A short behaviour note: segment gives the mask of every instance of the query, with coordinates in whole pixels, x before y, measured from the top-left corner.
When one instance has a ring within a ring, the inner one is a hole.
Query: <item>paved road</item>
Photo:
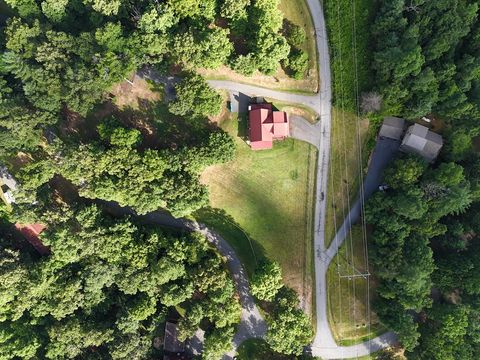
[[[259,96],[292,103],[295,103],[307,106],[313,109],[318,109],[320,100],[317,95],[303,95],[285,92],[278,91],[246,84],[238,83],[229,81],[209,80],[207,81],[213,88],[225,90],[229,91],[230,93],[235,92],[239,92],[247,94],[251,96]]]
[[[317,149],[320,148],[321,138],[321,123],[311,124],[307,120],[300,116],[294,115],[290,115],[290,135],[294,138],[303,141],[307,142],[315,146]]]
[[[225,239],[215,232],[203,225],[190,220],[182,219],[177,219],[165,212],[158,211],[137,217],[144,224],[159,225],[183,229],[189,231],[197,231],[203,234],[209,242],[213,244],[225,259],[237,291],[242,309],[241,316],[241,321],[237,328],[233,341],[233,350],[224,356],[223,360],[232,360],[238,347],[244,340],[252,338],[262,338],[266,335],[267,326],[257,307],[253,298],[250,294],[248,276],[241,262],[237,256],[234,250]],[[102,204],[112,213],[116,215],[136,215],[133,211],[127,208],[123,208],[114,202],[98,201]],[[201,352],[202,341],[195,341],[195,348],[190,350],[196,353]]]
[[[331,334],[330,327],[328,332],[316,336],[322,338],[312,344],[312,353],[320,356],[325,359],[338,359],[362,357],[390,346],[397,344],[397,336],[392,332],[388,332],[378,337],[366,342],[360,344],[349,346],[338,346],[333,338]],[[370,161],[368,172],[364,182],[364,194],[366,200],[378,189],[382,182],[384,170],[397,154],[401,142],[385,138],[378,140]],[[329,248],[323,252],[316,262],[321,270],[325,275],[332,260],[347,236],[352,224],[360,220],[362,203],[358,198],[351,208],[350,212],[339,229]],[[326,281],[321,287],[326,295]],[[317,297],[317,310],[319,300]],[[325,300],[325,312],[326,310],[326,298]]]
[[[360,213],[360,202],[355,203],[350,213],[329,250],[325,245],[325,226],[326,204],[323,194],[327,194],[329,169],[331,135],[331,102],[332,98],[330,60],[327,34],[323,10],[319,0],[307,0],[315,27],[320,77],[320,92],[314,96],[310,96],[284,93],[252,86],[224,81],[210,81],[210,86],[227,90],[231,92],[244,92],[248,94],[271,98],[289,102],[302,104],[310,107],[320,115],[319,123],[312,125],[298,117],[292,117],[291,133],[293,137],[310,143],[317,147],[319,151],[316,186],[314,247],[316,256],[315,263],[316,295],[316,311],[317,317],[316,336],[311,346],[312,354],[325,359],[335,359],[352,358],[365,355],[395,344],[396,340],[393,333],[388,333],[364,343],[346,347],[337,346],[329,325],[327,313],[326,275],[330,261],[335,255],[346,234],[350,224],[358,220]],[[371,194],[378,186],[379,177],[390,152],[387,151],[385,157],[374,155],[369,173],[365,182],[365,195]],[[382,145],[389,149],[388,142],[382,142],[375,154],[382,154]]]
[[[396,339],[394,333],[388,332],[369,341],[357,345],[347,346],[335,346],[331,348],[322,347],[318,348],[313,345],[311,347],[313,355],[320,356],[321,353],[321,359],[349,359],[362,357],[389,347],[396,343]]]

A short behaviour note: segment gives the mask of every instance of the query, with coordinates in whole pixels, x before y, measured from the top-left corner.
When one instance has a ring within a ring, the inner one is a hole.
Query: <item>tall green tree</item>
[[[175,88],[176,92],[176,99],[169,104],[169,111],[175,114],[185,116],[211,116],[216,115],[220,112],[223,100],[220,94],[209,86],[207,82],[199,75],[191,75],[182,80]]]

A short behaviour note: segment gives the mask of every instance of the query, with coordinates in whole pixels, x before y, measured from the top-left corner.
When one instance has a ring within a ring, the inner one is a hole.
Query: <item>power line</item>
[[[362,170],[363,166],[363,153],[361,136],[359,123],[357,119],[357,136],[359,164],[360,186],[361,221],[362,223],[362,236],[364,251],[365,270],[369,272],[368,253],[368,238],[366,230],[365,207],[365,194],[363,172]],[[357,47],[357,36],[356,13],[356,4],[355,0],[352,0],[353,28],[353,41],[355,73],[355,94],[357,117],[360,120],[360,104],[358,70]],[[368,276],[366,280],[367,284],[366,303],[366,321],[368,329],[368,333],[369,335],[371,330],[370,307],[370,280]]]
[[[340,82],[341,104],[341,112],[343,135],[343,158],[345,174],[346,197],[342,184],[341,188],[343,207],[342,206],[344,222],[348,218],[349,229],[348,234],[350,238],[350,242],[353,252],[353,238],[351,228],[352,224],[351,217],[351,208],[350,197],[349,176],[347,156],[347,139],[345,125],[345,100],[343,70],[343,58],[342,49],[340,46],[338,50],[340,69],[339,68]],[[355,301],[355,281],[352,281],[352,289],[349,283],[347,287],[348,291],[348,295],[352,300],[353,304],[349,304],[350,308],[353,308],[353,318],[350,309],[348,312],[348,316],[356,332],[356,308]],[[337,2],[337,30],[339,39],[341,39],[340,18],[340,9],[339,2]],[[342,284],[342,277],[339,271],[338,274],[339,284]],[[337,233],[335,233],[336,247],[339,249]],[[345,196],[347,201],[347,216],[345,216]],[[348,240],[345,246],[346,254],[348,258]],[[354,265],[352,260],[352,270],[355,271]],[[341,253],[337,253],[337,261],[339,258]]]

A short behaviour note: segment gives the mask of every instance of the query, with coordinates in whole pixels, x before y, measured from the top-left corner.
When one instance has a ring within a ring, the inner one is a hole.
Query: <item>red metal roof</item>
[[[266,149],[272,148],[274,138],[275,139],[282,139],[289,136],[289,122],[287,114],[285,112],[275,111],[272,110],[272,104],[252,104],[250,108],[249,116],[250,124],[249,136],[251,148],[255,150]]]
[[[23,225],[18,223],[14,225],[16,228],[31,245],[42,255],[46,255],[50,254],[50,249],[44,245],[39,237],[40,233],[47,227],[42,224],[35,224]]]

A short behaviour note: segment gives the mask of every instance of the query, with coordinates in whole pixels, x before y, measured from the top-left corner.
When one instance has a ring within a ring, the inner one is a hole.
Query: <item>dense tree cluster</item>
[[[299,307],[299,303],[297,295],[293,290],[286,287],[282,287],[273,300],[273,309],[267,318],[268,326],[269,326],[266,341],[275,352],[286,354],[301,355],[305,347],[312,341],[313,335],[313,331],[311,321]]]
[[[295,24],[286,21],[286,25],[284,27],[284,31],[287,41],[291,48],[291,50],[286,60],[284,60],[284,65],[288,71],[292,73],[293,78],[298,79],[303,79],[308,68],[308,60],[309,62],[308,54],[301,48],[306,40],[306,35],[305,30],[301,27]]]
[[[269,313],[267,317],[268,328],[266,342],[272,350],[278,353],[290,355],[298,355],[302,354],[304,347],[309,344],[313,336],[313,332],[310,320],[306,315],[299,307],[299,303],[297,295],[294,290],[284,286],[280,266],[277,262],[266,259],[264,259],[257,267],[251,281],[251,292],[257,299],[261,301],[262,305]]]
[[[436,351],[436,340],[430,339],[434,334],[428,329],[458,312],[467,318],[468,310],[463,308],[453,309],[453,304],[441,303],[432,303],[431,294],[432,288],[451,291],[461,283],[467,292],[478,287],[475,272],[471,272],[476,261],[473,254],[466,259],[461,259],[460,254],[450,251],[464,251],[471,244],[473,251],[477,246],[474,241],[470,244],[467,240],[469,232],[473,237],[473,229],[465,227],[455,219],[469,217],[464,215],[471,206],[470,217],[479,199],[476,181],[471,172],[472,166],[468,164],[461,165],[453,162],[442,162],[434,167],[427,167],[422,160],[412,157],[404,157],[395,161],[385,174],[385,181],[391,188],[385,192],[378,192],[368,201],[366,215],[368,223],[374,225],[370,248],[370,256],[376,275],[381,279],[378,291],[380,298],[377,304],[377,310],[383,322],[398,333],[403,344],[407,350],[412,351],[420,342],[421,346],[415,352],[419,359],[435,359],[460,358],[441,355],[435,356],[417,355],[423,351]],[[463,344],[463,335],[451,333],[451,336],[461,336],[455,340]],[[431,350],[423,349],[425,343],[431,343]],[[448,250],[448,256],[444,258],[442,247]],[[466,276],[464,282],[459,279],[460,273]],[[418,323],[418,317],[427,319]],[[445,265],[454,267],[447,271]],[[458,326],[463,326],[459,318]],[[469,326],[466,319],[465,328]]]
[[[174,151],[169,149],[159,150],[147,149],[141,152],[137,146],[142,139],[139,130],[123,128],[114,118],[97,126],[101,141],[74,146],[64,144],[53,146],[53,154],[50,158],[31,163],[24,167],[20,173],[23,191],[34,191],[46,183],[56,174],[61,175],[77,186],[80,195],[87,198],[114,201],[120,205],[130,207],[140,214],[145,214],[162,208],[168,210],[177,217],[184,216],[208,204],[208,193],[206,187],[199,182],[199,174],[205,167],[221,162],[225,162],[233,158],[235,151],[233,140],[225,133],[220,131],[210,133],[204,144],[192,147],[183,147]]]
[[[68,358],[129,359],[145,359],[151,354],[153,337],[160,332],[169,309],[177,305],[202,310],[196,314],[195,324],[189,323],[196,330],[200,324],[207,330],[206,338],[216,339],[220,330],[223,337],[231,336],[224,342],[229,345],[233,331],[232,326],[240,320],[240,308],[234,294],[234,287],[222,260],[201,235],[167,233],[155,228],[139,225],[128,218],[111,218],[94,206],[80,206],[76,209],[59,205],[50,192],[46,201],[51,212],[58,212],[57,217],[49,216],[48,228],[41,235],[42,242],[50,248],[51,254],[40,258],[24,247],[19,249],[16,241],[3,229],[0,238],[1,259],[0,264],[0,355],[1,359],[30,358],[63,359]],[[181,323],[190,322],[191,313],[187,312]],[[192,330],[183,331],[184,338],[192,336]],[[37,207],[37,213],[42,213],[42,207]],[[216,351],[206,344],[210,352]]]
[[[280,266],[278,263],[266,260],[264,260],[257,268],[251,282],[251,292],[254,296],[260,300],[267,301],[272,301],[275,297],[278,292],[283,286],[283,282],[281,270]]]
[[[254,0],[250,7],[250,13],[246,20],[244,17],[236,18],[232,18],[233,26],[243,30],[243,36],[246,40],[247,53],[238,56],[232,59],[233,68],[244,75],[251,75],[256,69],[267,74],[272,74],[277,70],[279,63],[287,58],[290,52],[290,47],[285,38],[280,32],[283,24],[283,17],[281,13],[278,9],[279,0]],[[248,2],[240,1],[240,3],[246,4]]]
[[[451,0],[428,1],[420,0],[411,2],[404,0],[395,0],[381,3],[373,28],[375,82],[383,96],[387,108],[411,118],[420,117],[432,112],[450,120],[463,120],[469,122],[471,126],[479,127],[470,121],[479,118],[480,103],[477,89],[480,83],[480,67],[479,24],[478,15],[479,5],[478,1]]]
[[[220,94],[209,86],[207,82],[199,75],[193,75],[183,79],[175,88],[176,92],[176,99],[169,104],[169,110],[174,114],[185,116],[201,117],[218,115],[220,113],[223,100]]]

